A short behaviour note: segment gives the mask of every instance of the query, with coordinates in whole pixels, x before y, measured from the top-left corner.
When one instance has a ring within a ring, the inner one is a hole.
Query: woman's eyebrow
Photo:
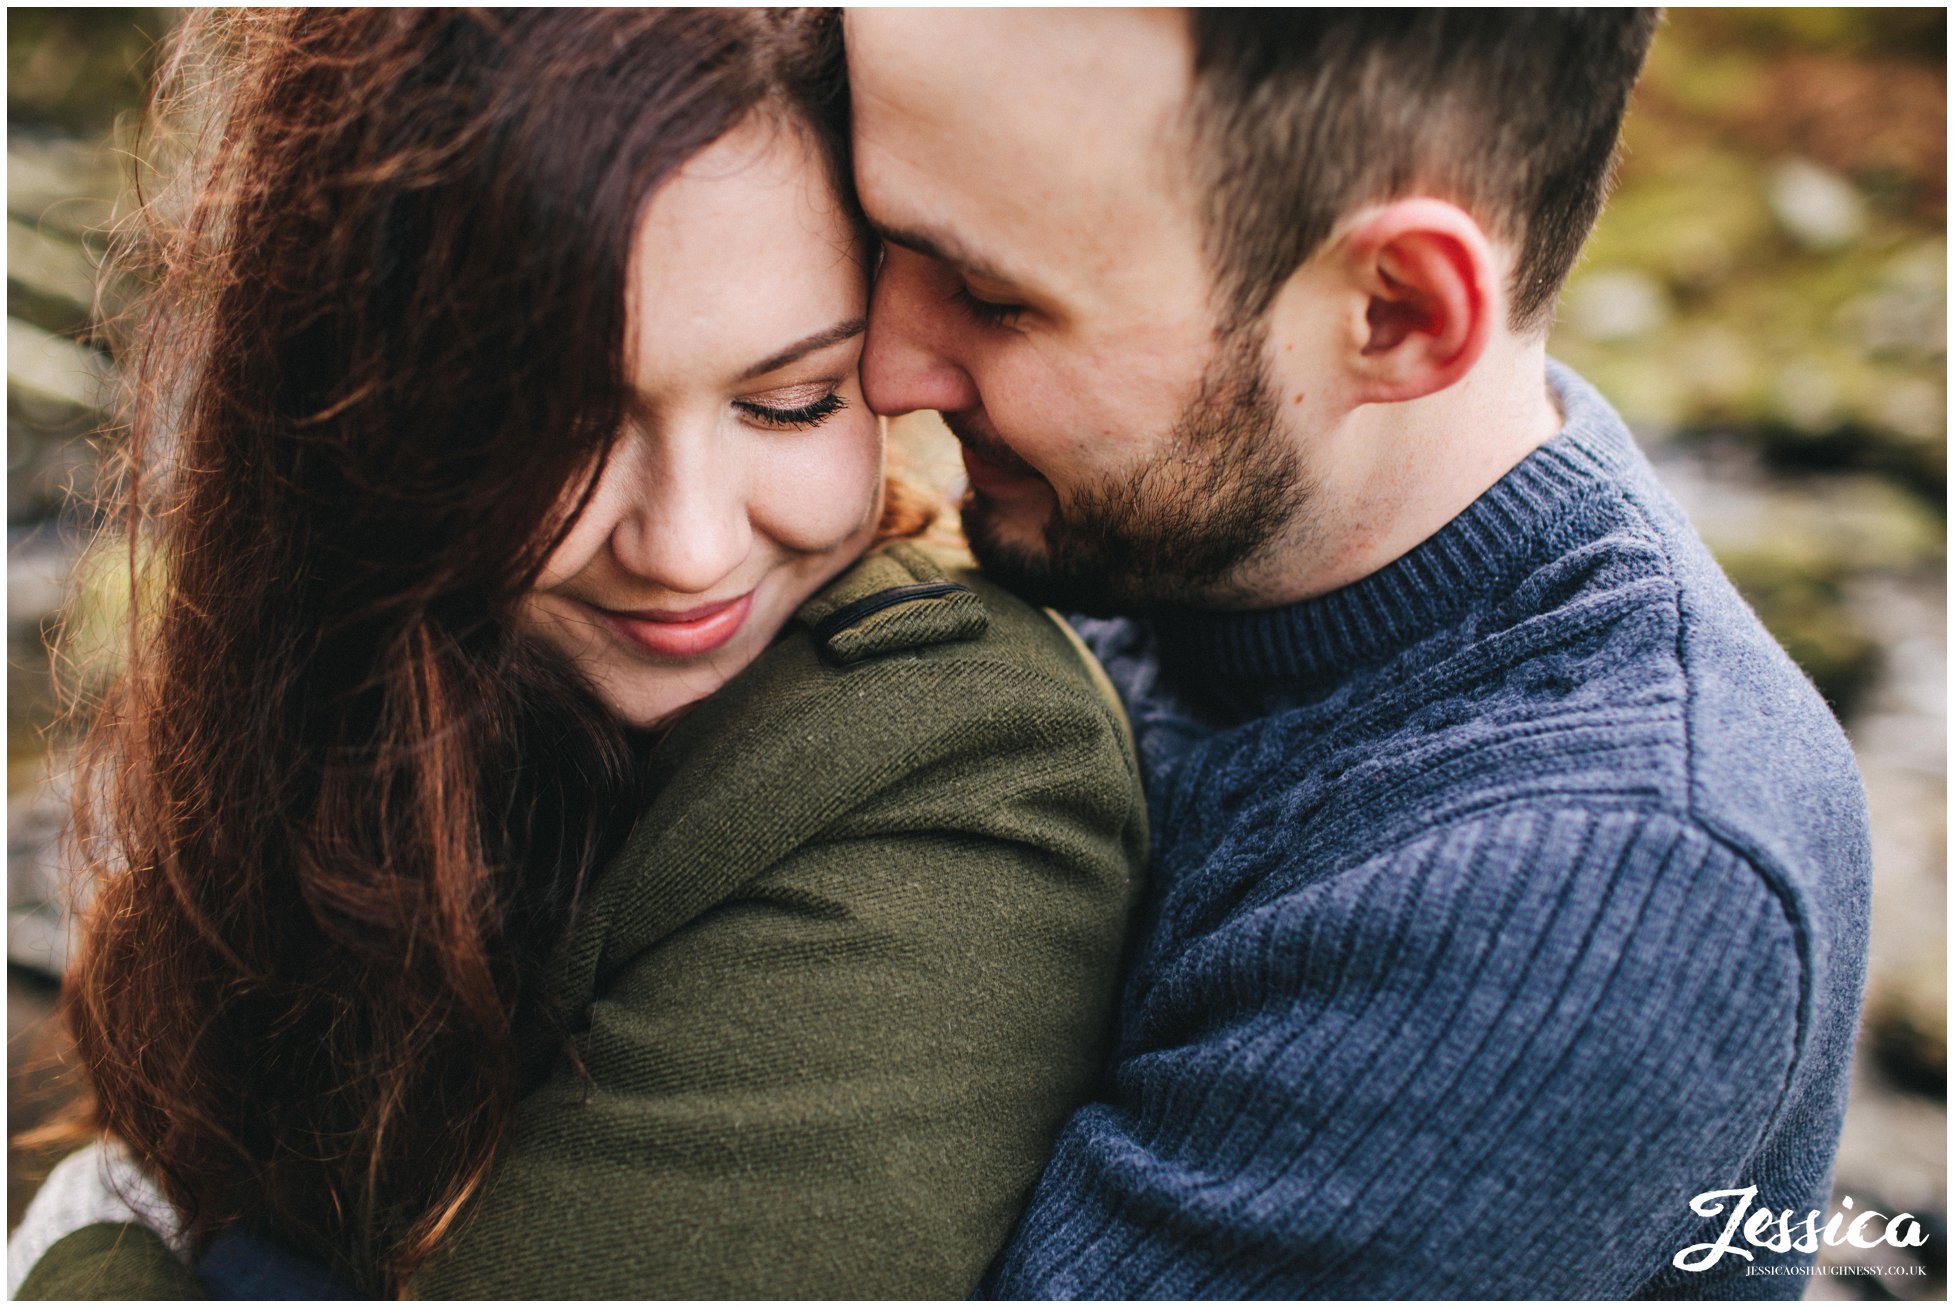
[[[860,334],[866,329],[866,319],[859,317],[844,321],[808,337],[767,358],[745,372],[738,380],[749,381],[796,361],[805,355]]]

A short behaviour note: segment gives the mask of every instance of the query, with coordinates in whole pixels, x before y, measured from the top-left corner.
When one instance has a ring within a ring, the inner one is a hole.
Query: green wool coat
[[[411,1287],[422,1297],[966,1297],[1010,1231],[1066,1115],[1092,1088],[1105,1049],[1121,942],[1147,844],[1138,768],[1117,700],[1067,629],[941,556],[900,543],[873,553],[809,601],[781,640],[730,684],[683,718],[652,755],[653,799],[619,856],[597,876],[553,975],[589,1079],[565,1064],[521,1104],[480,1203]],[[34,1268],[22,1296],[194,1294],[194,1282],[146,1230],[95,1226],[65,1237]]]

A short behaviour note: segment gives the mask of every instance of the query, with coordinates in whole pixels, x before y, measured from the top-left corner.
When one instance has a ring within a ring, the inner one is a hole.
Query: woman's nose
[[[875,284],[861,370],[864,399],[872,410],[887,417],[924,409],[955,413],[977,407],[981,399],[956,350],[959,324],[949,317],[957,310],[929,285],[930,262],[925,256],[892,248],[887,251]]]
[[[752,531],[744,477],[721,452],[713,431],[664,434],[641,439],[626,455],[628,484],[620,488],[628,498],[611,536],[611,547],[617,562],[630,574],[661,589],[688,595],[708,595],[735,573],[752,551]]]

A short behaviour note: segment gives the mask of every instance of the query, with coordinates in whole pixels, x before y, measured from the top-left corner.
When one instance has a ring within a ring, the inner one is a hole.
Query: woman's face
[[[632,259],[627,363],[634,392],[630,416],[594,493],[523,605],[523,624],[568,655],[613,713],[632,726],[651,726],[716,691],[760,655],[807,598],[859,556],[872,539],[881,509],[882,445],[879,423],[862,402],[858,373],[867,298],[859,232],[834,197],[819,150],[798,130],[757,114],[691,160],[652,197],[637,234]]]

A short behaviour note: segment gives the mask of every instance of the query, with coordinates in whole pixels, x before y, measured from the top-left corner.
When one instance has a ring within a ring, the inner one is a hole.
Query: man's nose
[[[753,539],[744,475],[714,453],[724,445],[707,432],[688,438],[668,435],[651,438],[634,450],[624,471],[629,480],[621,489],[633,507],[621,515],[612,534],[611,547],[619,564],[632,575],[663,589],[686,595],[707,595],[734,574],[751,552]]]
[[[929,260],[912,252],[888,249],[874,288],[861,370],[865,401],[872,410],[887,417],[924,409],[956,413],[977,407],[982,398],[958,349],[960,326],[953,317],[957,310],[929,281]]]

